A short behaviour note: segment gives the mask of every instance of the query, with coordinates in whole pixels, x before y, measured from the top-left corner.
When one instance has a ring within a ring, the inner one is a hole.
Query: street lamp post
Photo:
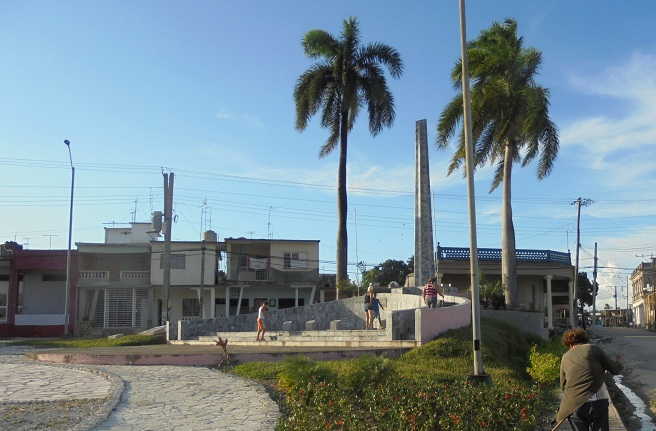
[[[68,244],[66,262],[66,275],[65,294],[64,317],[64,334],[69,336],[69,292],[71,284],[71,270],[70,272],[71,260],[72,234],[73,205],[75,173],[75,169],[73,165],[69,140],[63,140],[68,150],[71,173],[70,205],[69,212]]]
[[[468,193],[470,243],[470,272],[471,294],[474,373],[472,379],[478,381],[488,381],[489,377],[485,374],[482,357],[481,344],[479,287],[479,270],[477,248],[476,216],[475,209],[474,168],[474,158],[472,137],[471,101],[470,97],[467,52],[465,0],[459,0],[460,12],[460,27],[461,35],[460,39],[461,51],[463,106],[463,123],[465,143],[466,172]]]

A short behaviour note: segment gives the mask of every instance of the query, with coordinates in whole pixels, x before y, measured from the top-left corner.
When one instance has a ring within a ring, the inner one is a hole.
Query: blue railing
[[[571,258],[570,253],[566,253],[549,250],[527,249],[516,249],[516,260],[522,262],[554,262],[571,265]],[[459,247],[444,247],[438,246],[437,260],[467,260],[471,257],[469,248]],[[478,248],[478,255],[479,261],[501,261],[501,249],[491,248]]]

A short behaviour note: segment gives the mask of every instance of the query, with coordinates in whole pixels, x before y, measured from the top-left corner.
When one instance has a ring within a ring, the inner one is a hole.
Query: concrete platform
[[[29,352],[25,355],[34,360],[45,362],[59,363],[101,365],[169,365],[192,366],[215,366],[223,356],[220,347],[203,345],[170,345],[129,346],[80,349],[55,349]],[[316,360],[332,360],[347,359],[366,354],[381,355],[388,357],[398,357],[412,347],[393,347],[371,348],[353,347],[349,348],[329,347],[292,347],[270,346],[266,341],[255,346],[229,346],[229,352],[232,360],[238,363],[258,361],[276,362],[284,360],[287,356],[300,354]]]

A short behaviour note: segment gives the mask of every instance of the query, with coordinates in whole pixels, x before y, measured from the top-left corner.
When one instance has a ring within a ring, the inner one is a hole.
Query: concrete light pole
[[[463,122],[465,142],[466,170],[468,194],[470,245],[470,271],[473,343],[474,365],[474,380],[486,381],[490,378],[484,372],[481,346],[479,286],[479,270],[477,250],[477,239],[475,206],[474,171],[473,167],[474,159],[472,137],[471,98],[469,88],[468,61],[467,54],[465,0],[459,0],[461,37],[460,38],[462,74],[463,109],[464,111]]]
[[[64,335],[69,335],[69,292],[71,284],[71,275],[70,270],[71,258],[72,236],[73,205],[74,193],[75,169],[72,161],[72,157],[69,140],[63,140],[68,150],[71,173],[70,205],[69,212],[68,244],[66,262],[66,273],[65,294],[64,317]]]
[[[571,202],[571,205],[577,205],[577,233],[576,248],[575,269],[572,287],[569,297],[570,327],[573,328],[577,326],[577,322],[576,318],[577,316],[575,304],[576,302],[576,294],[578,290],[579,253],[580,245],[580,224],[581,206],[588,206],[594,202],[590,199],[578,197],[575,201]]]

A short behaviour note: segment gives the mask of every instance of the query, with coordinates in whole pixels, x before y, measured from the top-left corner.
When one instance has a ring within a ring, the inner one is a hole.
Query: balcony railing
[[[516,249],[516,258],[518,262],[534,262],[538,263],[545,262],[553,262],[571,265],[571,257],[569,253],[560,252],[548,250],[526,249]],[[437,260],[467,260],[471,257],[469,248],[459,247],[438,247]],[[478,257],[480,261],[501,261],[501,249],[489,248],[478,248]]]
[[[109,281],[109,271],[80,271],[80,281]]]
[[[145,281],[149,280],[150,275],[150,271],[120,271],[120,279],[123,281]]]

